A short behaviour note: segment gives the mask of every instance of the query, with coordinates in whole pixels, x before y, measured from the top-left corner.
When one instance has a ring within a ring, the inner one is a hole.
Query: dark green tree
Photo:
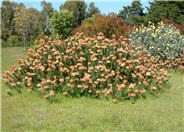
[[[87,18],[92,17],[93,14],[100,14],[100,10],[96,7],[95,8],[94,2],[91,2],[89,5],[89,6],[86,16]]]
[[[76,19],[76,26],[80,25],[83,19],[84,20],[85,18],[87,5],[86,4],[83,0],[75,0],[77,1],[66,0],[66,2],[64,4],[61,8],[61,9],[65,9],[73,12]]]
[[[180,24],[184,25],[184,1],[152,1],[154,2],[149,2],[150,4],[150,8],[146,8],[148,9],[148,14],[147,16],[148,20],[154,23],[158,23],[159,22],[164,18],[171,19],[175,22],[179,24]]]
[[[118,16],[123,18],[124,22],[125,22],[130,25],[135,25],[133,24],[140,25],[142,24],[144,20],[143,15],[144,17],[143,9],[145,8],[142,8],[142,3],[141,5],[140,0],[134,0],[131,4],[131,6],[123,6],[123,10],[121,10],[119,14],[118,15]]]
[[[5,1],[5,0],[2,2],[1,13],[1,27],[2,25],[1,29],[2,33],[1,31],[1,38],[6,41],[9,36],[17,33],[15,33],[13,18],[14,18],[14,14],[15,8],[17,5],[15,2]]]

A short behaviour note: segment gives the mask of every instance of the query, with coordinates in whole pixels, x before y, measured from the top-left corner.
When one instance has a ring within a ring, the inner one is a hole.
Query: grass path
[[[5,132],[61,132],[65,131],[72,132],[125,132],[129,131],[148,132],[154,131],[155,132],[180,132],[184,131],[183,119],[184,115],[183,111],[184,103],[183,105],[184,83],[184,74],[178,73],[175,72],[169,82],[171,86],[170,88],[166,88],[163,92],[160,92],[154,96],[150,95],[145,99],[140,99],[134,104],[131,103],[131,101],[125,101],[120,103],[114,104],[111,101],[94,99],[86,97],[82,97],[78,99],[74,98],[67,98],[62,96],[58,97],[60,102],[54,103],[50,103],[35,93],[29,93],[24,89],[21,94],[14,91],[12,96],[7,95],[5,92],[6,87],[2,82],[2,131]],[[10,66],[16,64],[16,59],[25,55],[23,48],[2,48],[2,71],[8,70]]]

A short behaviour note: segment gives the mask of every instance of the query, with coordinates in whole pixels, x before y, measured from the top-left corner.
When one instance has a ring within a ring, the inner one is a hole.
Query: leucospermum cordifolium
[[[24,60],[18,59],[18,67],[13,66],[10,71],[6,71],[3,75],[4,82],[12,88],[20,90],[22,86],[26,86],[30,90],[43,94],[44,98],[52,99],[57,94],[69,95],[78,97],[80,96],[89,95],[95,97],[110,97],[117,99],[137,98],[143,96],[147,93],[153,92],[163,88],[170,75],[167,71],[163,69],[157,59],[148,55],[146,50],[141,47],[137,47],[141,50],[135,52],[135,45],[126,43],[127,38],[120,37],[120,40],[105,38],[101,32],[96,38],[86,37],[81,33],[77,33],[77,34],[63,41],[57,40],[57,41],[47,37],[41,40],[35,52],[31,49],[28,50],[26,59]]]
[[[184,36],[180,34],[180,32],[175,26],[171,25],[166,25],[162,22],[159,22],[157,26],[151,23],[148,26],[148,27],[141,26],[140,28],[137,28],[131,32],[129,32],[129,41],[134,43],[136,46],[140,46],[142,45],[148,50],[150,54],[156,57],[157,56],[159,56],[163,58],[164,59],[166,59],[178,57],[184,47]]]

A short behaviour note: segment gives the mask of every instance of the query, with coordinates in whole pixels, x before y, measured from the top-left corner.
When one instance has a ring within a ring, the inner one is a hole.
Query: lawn
[[[184,74],[175,71],[169,81],[170,87],[164,89],[165,90],[154,95],[150,95],[145,99],[139,99],[133,105],[132,101],[126,101],[115,104],[110,100],[100,99],[94,99],[87,97],[76,98],[66,97],[61,96],[57,97],[60,100],[54,103],[50,103],[42,97],[35,93],[31,93],[26,91],[27,90],[22,90],[22,93],[18,93],[14,91],[12,96],[8,95],[4,90],[8,88],[2,83],[1,95],[2,97],[2,131],[5,132],[59,132],[63,131],[74,132],[125,132],[129,131],[152,132],[150,131],[159,132],[180,132],[184,131],[183,119],[184,115],[183,109],[184,105],[183,103],[184,85]],[[16,65],[16,58],[23,58],[25,55],[23,48],[2,48],[2,55],[1,59],[2,63],[2,71],[8,70],[11,65]]]

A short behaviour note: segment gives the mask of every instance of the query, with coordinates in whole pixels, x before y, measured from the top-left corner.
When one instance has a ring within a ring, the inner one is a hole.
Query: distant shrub
[[[148,50],[151,55],[155,56],[159,56],[163,58],[164,59],[174,58],[178,56],[182,51],[182,50],[184,47],[184,36],[180,34],[180,32],[175,26],[171,25],[166,25],[162,22],[155,26],[155,25],[150,23],[148,26],[149,27],[140,26],[142,27],[137,28],[129,33],[129,42],[132,43],[133,43],[138,46],[144,45],[144,47]]]
[[[1,46],[4,47],[16,47],[23,46],[23,42],[18,39],[20,38],[16,35],[12,35],[8,37],[7,41],[1,41]]]
[[[100,32],[104,34],[104,36],[111,39],[114,34],[117,39],[121,36],[127,37],[128,33],[128,25],[123,22],[122,18],[117,17],[115,14],[111,13],[112,14],[101,16],[103,15],[94,15],[90,18],[86,19],[82,22],[81,26],[77,27],[75,30],[75,32],[82,32],[88,36],[92,36],[96,35]]]
[[[10,46],[15,46],[19,41],[19,37],[15,35],[11,35],[8,39],[7,41]]]
[[[51,32],[54,38],[59,39],[65,39],[72,34],[73,30],[75,26],[75,17],[72,12],[69,11],[65,9],[63,9],[58,12],[57,11],[53,12],[52,16],[50,20],[51,24]]]

